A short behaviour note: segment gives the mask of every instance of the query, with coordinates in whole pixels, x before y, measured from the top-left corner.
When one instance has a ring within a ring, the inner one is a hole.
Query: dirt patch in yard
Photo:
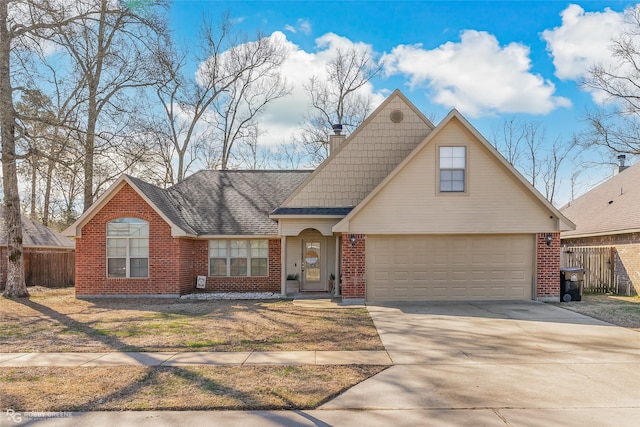
[[[385,350],[366,308],[327,310],[298,307],[290,301],[279,300],[271,301],[188,300],[156,298],[124,298],[81,300],[75,298],[73,289],[54,289],[39,288],[30,290],[31,297],[27,299],[13,299],[0,298],[2,321],[0,325],[0,348],[5,352],[65,352],[135,351],[248,351],[335,350]]]
[[[365,379],[385,369],[380,366],[291,366],[269,367],[224,367],[194,366],[190,367],[154,367],[4,368],[0,369],[0,381],[3,385],[2,407],[20,411],[50,412],[59,411],[140,410],[179,410],[224,409],[246,410],[259,409],[312,409]]]
[[[613,324],[631,329],[640,332],[640,297],[628,297],[608,295],[583,295],[582,301],[576,301],[568,303],[554,303],[554,305]]]

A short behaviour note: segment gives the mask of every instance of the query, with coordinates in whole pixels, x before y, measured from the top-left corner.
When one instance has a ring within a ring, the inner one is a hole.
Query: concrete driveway
[[[349,410],[425,411],[436,425],[485,425],[529,426],[534,425],[583,426],[600,425],[625,426],[640,426],[640,334],[556,307],[538,302],[471,302],[467,303],[402,303],[367,306],[394,366],[356,386],[324,405],[320,409]]]

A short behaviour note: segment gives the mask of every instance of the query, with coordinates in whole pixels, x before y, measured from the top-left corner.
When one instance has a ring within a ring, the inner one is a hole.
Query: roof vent
[[[390,118],[393,123],[399,123],[403,121],[404,115],[402,111],[398,110],[393,110],[390,114]]]

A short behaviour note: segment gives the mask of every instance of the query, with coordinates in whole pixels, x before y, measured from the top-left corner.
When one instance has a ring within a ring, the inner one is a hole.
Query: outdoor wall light
[[[351,234],[350,237],[351,247],[354,248],[355,248],[356,244],[356,238],[354,234]]]
[[[548,233],[546,236],[546,242],[547,246],[551,246],[552,241],[553,237],[551,233]]]

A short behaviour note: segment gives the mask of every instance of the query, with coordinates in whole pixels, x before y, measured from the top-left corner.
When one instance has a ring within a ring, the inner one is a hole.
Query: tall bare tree
[[[153,10],[162,5],[162,1],[131,2],[124,3],[107,0],[79,0],[76,8],[90,12],[87,16],[75,20],[74,24],[58,30],[52,34],[50,40],[66,52],[73,68],[71,77],[77,84],[76,95],[84,116],[83,165],[84,180],[83,211],[90,207],[101,188],[101,182],[96,183],[96,167],[99,163],[97,157],[108,153],[108,160],[119,147],[112,142],[121,141],[116,132],[126,128],[128,117],[133,108],[128,102],[138,89],[150,86],[156,82],[153,70],[149,67],[151,53],[154,49],[148,43],[157,39],[156,34],[165,31],[165,23]],[[112,164],[103,169],[111,169]]]
[[[26,286],[24,272],[22,227],[20,213],[20,201],[18,185],[17,160],[21,157],[16,151],[17,115],[14,102],[13,72],[12,59],[18,50],[28,50],[30,44],[37,43],[48,36],[53,29],[67,26],[84,14],[77,15],[69,12],[68,5],[63,3],[53,5],[48,1],[6,0],[0,2],[0,120],[2,143],[2,160],[4,203],[4,211],[7,230],[7,279],[3,295],[10,297],[25,297],[29,295]]]
[[[287,94],[289,90],[279,70],[286,54],[279,39],[258,34],[252,42],[246,35],[237,33],[228,14],[224,14],[217,25],[205,17],[201,26],[197,51],[179,53],[169,45],[156,53],[156,62],[163,78],[155,88],[164,112],[164,118],[155,122],[156,138],[167,173],[168,184],[183,180],[192,164],[202,158],[208,166],[225,169],[229,166],[234,148],[239,141],[256,140],[256,119],[268,103]],[[190,55],[201,65],[193,78],[184,74],[185,62]]]
[[[346,49],[339,48],[327,66],[325,78],[315,76],[311,78],[305,88],[310,97],[313,111],[306,119],[303,131],[299,141],[305,148],[311,159],[312,163],[317,165],[329,155],[329,138],[333,125],[340,123],[347,134],[360,125],[371,111],[371,98],[363,94],[361,89],[381,72],[382,63],[376,62],[370,49],[354,46]]]
[[[603,147],[615,153],[640,154],[640,9],[636,7],[630,10],[625,14],[626,22],[620,35],[613,40],[610,47],[613,63],[609,65],[598,64],[590,68],[586,77],[583,81],[583,86],[599,93],[604,94],[608,103],[598,110],[587,112],[587,120],[590,125],[591,130],[586,136],[586,144],[593,146]]]

